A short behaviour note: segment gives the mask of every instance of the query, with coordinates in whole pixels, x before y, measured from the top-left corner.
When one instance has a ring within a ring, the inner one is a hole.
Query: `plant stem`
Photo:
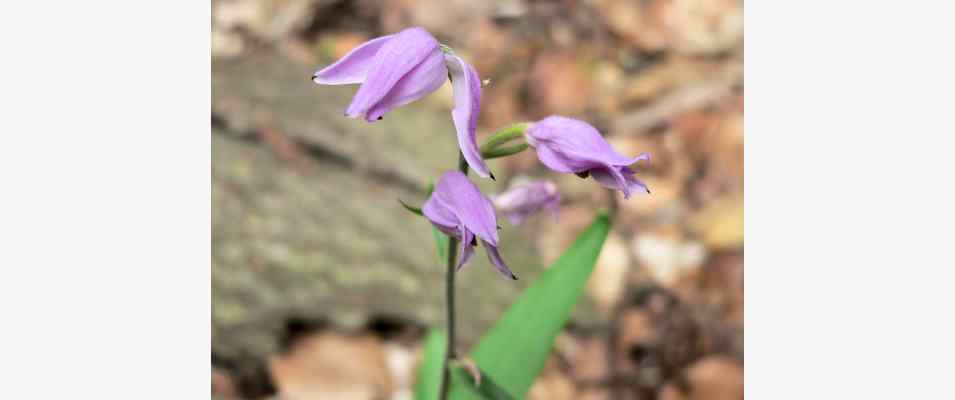
[[[494,133],[480,148],[481,152],[484,153],[493,150],[502,144],[515,139],[522,137],[529,123],[524,122],[520,123],[516,123],[503,128]]]
[[[450,361],[456,357],[454,348],[455,336],[455,304],[454,300],[455,264],[458,240],[455,238],[450,238],[447,252],[448,256],[447,261],[446,286],[446,329],[448,337],[446,350],[442,365],[442,375],[440,389],[440,399],[443,400],[447,399],[450,383]]]
[[[447,255],[446,292],[446,315],[447,345],[442,365],[442,375],[439,393],[440,395],[439,400],[445,400],[448,398],[448,394],[450,387],[450,361],[456,358],[455,345],[455,282],[456,262],[458,246],[458,238],[450,237],[448,243]],[[469,170],[466,161],[461,153],[459,153],[458,169],[467,176]]]
[[[489,159],[504,157],[520,153],[530,147],[528,143],[523,143],[505,147],[499,147],[489,150],[482,152],[482,158],[486,160]]]

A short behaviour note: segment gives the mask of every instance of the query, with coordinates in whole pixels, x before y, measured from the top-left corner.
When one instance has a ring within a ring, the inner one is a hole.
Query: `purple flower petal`
[[[422,206],[422,212],[426,218],[430,221],[440,230],[446,234],[453,237],[458,237],[459,233],[457,228],[461,225],[456,215],[449,209],[447,205],[443,203],[440,197],[433,194]]]
[[[538,157],[547,167],[559,172],[570,173],[588,173],[603,186],[613,189],[621,190],[627,199],[634,192],[649,192],[644,184],[635,178],[629,166],[641,160],[650,160],[650,154],[643,153],[633,158],[626,157],[616,152],[594,127],[582,121],[559,116],[550,116],[531,125],[525,132],[528,143],[535,147]]]
[[[516,210],[506,213],[505,214],[509,222],[513,225],[519,225],[525,220],[529,217],[535,213],[529,210]]]
[[[375,55],[384,44],[395,35],[386,35],[365,42],[353,49],[338,61],[316,72],[313,76],[313,81],[318,84],[334,85],[355,84],[361,83],[365,80],[368,70],[371,66]]]
[[[500,255],[496,246],[483,240],[482,239],[482,244],[484,247],[488,257],[493,266],[504,276],[512,280],[516,280],[518,279],[507,266]]]
[[[461,229],[461,235],[462,237],[460,245],[460,258],[456,267],[456,270],[459,270],[465,265],[469,262],[474,253],[474,244],[472,243],[474,240],[474,235],[462,226]]]
[[[555,171],[565,173],[574,173],[582,170],[570,160],[566,159],[562,154],[555,151],[548,145],[543,145],[539,143],[535,144],[532,143],[535,147],[539,160],[547,167]],[[582,169],[586,170],[587,168]]]
[[[631,159],[616,152],[595,128],[583,121],[559,116],[550,116],[531,125],[526,131],[526,135],[530,144],[536,148],[542,161],[549,167],[560,172],[580,172],[600,166],[626,166],[638,161],[640,157]],[[545,154],[540,154],[542,147]]]
[[[461,258],[456,267],[460,269],[469,261],[474,252],[476,238],[480,238],[491,262],[501,273],[512,279],[517,279],[504,262],[497,250],[497,223],[492,204],[464,174],[459,171],[448,171],[440,178],[434,192],[422,208],[423,214],[439,229],[451,236],[461,239]]]
[[[456,55],[445,55],[446,65],[451,76],[454,100],[454,108],[452,112],[452,117],[457,133],[459,147],[466,161],[476,174],[482,177],[490,177],[490,172],[483,159],[476,143],[476,127],[480,104],[481,96],[480,79],[473,67]]]
[[[443,58],[439,56],[427,57],[421,64],[416,66],[403,77],[398,82],[385,97],[384,97],[369,110],[366,115],[366,120],[372,122],[377,120],[393,108],[410,103],[426,96],[441,87],[447,79],[448,71]]]
[[[383,44],[375,55],[364,80],[346,111],[347,116],[355,118],[365,115],[394,88],[405,75],[428,58],[441,57],[438,41],[423,28],[415,27],[406,29],[395,34]]]
[[[624,194],[624,198],[628,199],[632,193],[638,192],[641,193],[650,193],[646,185],[641,181],[634,177],[633,172],[629,167],[612,167],[615,169],[596,169],[590,170],[591,176],[602,185],[610,189],[621,190]]]
[[[482,239],[495,245],[498,243],[497,224],[493,206],[489,199],[480,192],[476,185],[469,180],[464,174],[458,171],[449,171],[442,176],[437,185],[433,196],[439,196],[459,221],[470,231]]]
[[[542,209],[548,209],[556,219],[559,208],[560,196],[556,186],[552,182],[544,181],[535,181],[517,185],[492,198],[498,210],[505,214],[513,225],[518,225],[531,215]]]

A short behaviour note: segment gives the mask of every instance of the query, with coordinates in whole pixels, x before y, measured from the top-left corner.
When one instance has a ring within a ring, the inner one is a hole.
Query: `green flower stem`
[[[447,400],[450,387],[450,362],[456,358],[455,345],[455,277],[458,239],[449,236],[447,252],[446,295],[446,315],[447,345],[442,365],[442,375],[439,393],[440,395],[440,400]],[[468,165],[462,154],[459,153],[458,169],[467,176],[469,170]]]
[[[518,144],[504,147],[500,147],[486,151],[482,151],[482,158],[486,160],[489,159],[504,157],[520,153],[529,147],[529,144],[525,143]]]
[[[525,130],[530,124],[525,122],[513,124],[499,130],[492,135],[480,148],[482,154],[493,150],[502,144],[515,139],[522,137]]]
[[[450,386],[450,363],[456,356],[454,347],[455,337],[455,303],[454,299],[455,285],[455,264],[457,253],[457,248],[458,240],[455,238],[449,238],[447,253],[446,294],[446,319],[448,338],[445,354],[442,365],[442,375],[440,389],[440,400],[446,400]]]

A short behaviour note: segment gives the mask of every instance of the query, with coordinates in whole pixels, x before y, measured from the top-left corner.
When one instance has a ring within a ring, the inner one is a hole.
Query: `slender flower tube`
[[[574,173],[583,178],[591,176],[604,187],[622,191],[626,199],[633,193],[651,193],[646,185],[634,177],[635,171],[629,166],[643,160],[650,160],[649,153],[642,153],[636,157],[629,158],[616,152],[594,127],[583,121],[560,116],[551,116],[533,124],[525,130],[525,136],[529,144],[534,147],[541,162],[554,171],[566,173]]]
[[[419,27],[411,27],[394,34],[372,39],[358,46],[336,62],[317,71],[311,79],[317,84],[330,85],[361,84],[345,113],[346,117],[363,118],[370,123],[382,119],[385,114],[395,108],[420,99],[438,90],[450,76],[454,95],[454,107],[452,117],[457,133],[459,147],[470,167],[481,177],[491,176],[476,143],[475,132],[481,97],[480,78],[473,67],[441,45],[429,32]]]
[[[514,185],[507,191],[491,198],[495,205],[509,220],[514,225],[520,225],[526,218],[542,209],[547,209],[557,219],[561,197],[555,184],[549,181],[532,181],[526,183]]]
[[[460,269],[470,260],[479,239],[486,251],[488,258],[498,271],[507,278],[514,280],[518,279],[507,266],[499,254],[497,246],[499,242],[495,212],[492,204],[464,174],[458,171],[449,171],[444,174],[437,183],[435,190],[422,207],[423,214],[435,227],[451,237],[457,238],[461,246],[460,251],[461,257],[455,269]]]

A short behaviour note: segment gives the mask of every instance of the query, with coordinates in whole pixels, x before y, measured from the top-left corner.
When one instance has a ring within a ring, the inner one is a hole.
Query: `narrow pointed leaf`
[[[533,382],[543,367],[551,351],[554,341],[567,322],[573,307],[580,298],[609,232],[610,222],[607,214],[601,214],[576,240],[515,302],[480,341],[470,355],[480,368],[482,375],[481,385],[477,387],[466,371],[457,369],[453,372],[450,399],[467,399],[524,398]],[[426,371],[436,370],[440,373],[443,354],[444,337],[442,335],[436,356],[429,356],[433,339],[429,336],[422,365],[419,371],[419,382],[416,388],[416,400],[431,400],[437,397],[428,397],[437,393],[440,377],[435,381],[420,380]],[[434,229],[440,255],[446,247],[446,236]],[[421,385],[431,385],[432,389],[425,389]],[[440,239],[445,239],[443,246]]]
[[[610,222],[607,214],[601,214],[576,240],[514,303],[479,342],[470,355],[488,378],[493,380],[496,385],[514,398],[524,398],[533,382],[543,367],[552,349],[555,339],[567,322],[574,306],[581,296],[610,228]],[[465,385],[452,384],[450,399],[479,399],[483,398]]]
[[[440,389],[441,369],[447,338],[443,331],[436,329],[431,329],[426,337],[420,366],[417,373],[417,378],[414,391],[416,400],[436,400]],[[483,371],[477,370],[481,377],[479,385],[468,370],[460,366],[453,366],[451,375],[452,385],[463,387],[470,395],[480,399],[495,400],[514,400],[515,398]]]
[[[423,216],[423,212],[420,208],[409,205],[399,198],[398,201],[405,209],[411,212],[420,216]]]
[[[427,336],[425,341],[421,365],[418,370],[417,380],[415,386],[415,400],[432,400],[438,398],[442,371],[441,370],[443,359],[447,341],[445,334],[437,329],[432,329]]]

